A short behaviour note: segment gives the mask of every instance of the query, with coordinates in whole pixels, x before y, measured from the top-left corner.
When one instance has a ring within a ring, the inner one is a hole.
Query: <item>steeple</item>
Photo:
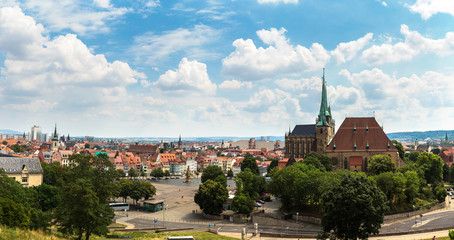
[[[55,127],[53,136],[52,141],[58,141],[57,132],[57,128],[55,123]]]
[[[330,108],[328,105],[327,96],[326,86],[325,79],[325,69],[323,68],[322,87],[322,93],[320,109],[318,117],[317,126],[328,126],[329,124],[327,120],[327,117],[331,117]]]

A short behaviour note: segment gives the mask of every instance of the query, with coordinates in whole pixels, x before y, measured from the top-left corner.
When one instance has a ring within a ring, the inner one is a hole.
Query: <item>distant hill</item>
[[[400,141],[407,141],[424,140],[428,139],[433,140],[440,140],[440,139],[444,140],[447,132],[448,136],[448,139],[453,141],[454,137],[454,130],[437,130],[435,131],[421,131],[409,132],[405,132],[387,133],[387,135],[390,139],[394,139]]]
[[[5,134],[14,135],[18,135],[23,134],[23,133],[12,130],[6,129],[0,129],[0,133]]]

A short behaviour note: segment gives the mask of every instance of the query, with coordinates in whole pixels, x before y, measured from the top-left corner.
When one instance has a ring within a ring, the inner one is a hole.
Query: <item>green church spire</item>
[[[325,79],[325,69],[323,68],[322,87],[322,95],[321,100],[320,111],[318,117],[317,126],[328,126],[327,118],[328,116],[331,117],[330,108],[328,105],[327,96],[326,86]]]
[[[57,132],[57,128],[55,123],[54,135],[52,139],[53,140],[54,140],[58,141]]]

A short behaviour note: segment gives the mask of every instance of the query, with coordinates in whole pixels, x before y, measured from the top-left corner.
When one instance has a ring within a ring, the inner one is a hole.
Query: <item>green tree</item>
[[[147,175],[145,171],[141,171],[140,174],[141,177],[146,177]]]
[[[59,205],[61,201],[60,194],[60,190],[58,187],[50,185],[43,183],[43,184],[33,187],[32,188],[36,190],[36,199],[39,204],[41,210],[45,212],[54,209]]]
[[[119,188],[118,196],[123,198],[124,202],[126,202],[127,198],[131,195],[132,185],[132,181],[126,179],[122,179],[118,182]]]
[[[368,167],[368,171],[370,175],[377,175],[384,172],[394,172],[396,168],[395,164],[391,158],[389,156],[385,155],[374,155],[374,156],[370,158],[369,164]]]
[[[130,188],[129,196],[133,199],[135,200],[135,201],[137,205],[138,200],[143,199],[141,198],[147,199],[151,197],[156,194],[156,188],[150,183],[146,181],[132,181]]]
[[[3,145],[7,145],[9,143],[5,140],[3,141],[2,142]]]
[[[159,178],[164,177],[164,170],[163,172],[162,168],[157,168],[153,169],[153,170],[151,174],[154,178],[155,177]]]
[[[444,163],[443,166],[443,181],[447,181],[446,182],[450,180],[450,173],[449,175],[450,171],[449,166],[447,163]]]
[[[250,169],[252,173],[257,174],[257,175],[260,174],[258,166],[255,158],[250,155],[246,154],[245,158],[244,159],[241,164],[241,171],[243,171],[247,168],[249,168]]]
[[[377,234],[383,222],[384,214],[387,210],[386,202],[386,198],[382,192],[376,187],[374,183],[361,174],[352,174],[343,175],[338,186],[330,189],[322,195],[322,207],[323,211],[322,226],[325,234],[332,232],[335,237],[341,239],[367,239],[370,234]]]
[[[331,171],[333,170],[333,166],[331,158],[327,156],[324,154],[322,154],[314,152],[309,152],[311,153],[307,154],[306,159],[312,157],[317,158],[320,162],[325,168],[326,171]]]
[[[244,214],[247,214],[251,213],[254,208],[254,201],[246,194],[240,192],[236,194],[232,201],[232,202],[231,206],[233,211]]]
[[[416,166],[422,169],[423,170],[425,179],[426,179],[427,183],[432,184],[436,183],[441,182],[441,181],[443,177],[443,160],[437,155],[430,153],[428,153],[424,152],[419,155],[416,162]]]
[[[225,186],[218,182],[211,179],[209,179],[203,183],[199,185],[199,188],[197,192],[194,197],[195,203],[199,205],[200,209],[206,214],[219,215],[221,212],[223,207],[223,203],[227,200],[228,196],[228,192]]]
[[[132,167],[128,170],[128,177],[133,178],[138,177],[138,175],[139,175],[137,171],[134,167],[130,166]]]
[[[117,171],[117,178],[116,176],[117,179],[125,177],[126,175],[123,169],[119,169],[115,170]]]
[[[62,184],[64,172],[65,172],[65,168],[61,166],[59,162],[53,162],[52,164],[48,164],[44,162],[41,162],[41,166],[43,170],[43,183],[46,184],[59,187]]]
[[[229,169],[227,173],[227,177],[232,178],[234,175],[233,170],[231,169]]]
[[[21,228],[28,228],[30,225],[30,218],[26,208],[20,203],[15,202],[11,199],[0,197],[0,224],[12,228],[18,227]]]
[[[77,239],[81,239],[84,234],[86,240],[93,234],[98,235],[105,235],[108,231],[107,226],[110,224],[114,216],[113,209],[108,205],[108,200],[114,196],[118,195],[117,185],[113,181],[116,175],[116,172],[111,162],[103,158],[95,157],[88,154],[74,154],[69,157],[70,166],[65,173],[64,177],[65,181],[62,187],[61,198],[61,203],[56,209],[55,219],[61,232],[67,234],[77,234]]]
[[[301,162],[302,164],[311,165],[318,169],[322,171],[324,171],[326,170],[324,165],[322,165],[322,164],[318,158],[312,156],[308,156],[310,157],[307,157]]]
[[[201,178],[201,182],[204,183],[210,179],[216,181],[220,183],[225,187],[227,186],[227,181],[225,176],[221,168],[217,166],[213,165],[210,165],[203,170]]]
[[[399,155],[399,156],[403,161],[405,156],[405,151],[402,144],[396,140],[392,140],[393,145],[397,148]]]
[[[164,176],[170,176],[170,171],[169,170],[165,170],[164,172]]]
[[[419,152],[412,152],[408,155],[408,159],[412,162],[416,163],[417,159],[419,155]]]
[[[250,169],[246,168],[245,170],[237,174],[237,175],[235,179],[236,186],[238,190],[243,192],[250,198],[254,200],[254,199],[258,199],[260,195],[265,189],[265,178],[256,174],[252,173]]]
[[[433,148],[431,151],[432,153],[437,155],[440,154],[441,150],[438,148]]]
[[[85,143],[84,147],[85,149],[89,149],[90,148],[90,144],[89,143]]]
[[[20,145],[16,143],[17,144],[12,145],[11,148],[15,153],[19,153],[24,151]]]
[[[271,158],[269,159],[268,160],[268,161],[272,161],[271,162],[267,169],[267,173],[269,174],[272,169],[278,166],[279,159]]]

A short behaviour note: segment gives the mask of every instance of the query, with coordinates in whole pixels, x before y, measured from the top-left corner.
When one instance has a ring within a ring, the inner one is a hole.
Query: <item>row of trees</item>
[[[446,194],[442,187],[442,176],[443,162],[438,156],[430,153],[423,153],[416,156],[415,162],[410,162],[405,166],[397,169],[390,157],[385,155],[376,155],[370,159],[367,173],[355,173],[347,171],[331,171],[321,162],[328,158],[311,154],[302,161],[280,170],[274,168],[270,173],[271,179],[270,188],[272,194],[281,199],[283,209],[287,211],[309,211],[323,214],[322,223],[325,233],[333,232],[336,237],[343,239],[367,238],[369,234],[378,232],[382,222],[384,213],[388,211],[411,209],[413,205],[418,207],[435,203],[444,199]]]
[[[50,164],[42,163],[43,172],[43,185],[27,188],[2,173],[0,177],[0,223],[10,227],[15,227],[35,229],[44,229],[51,225],[56,225],[63,234],[76,235],[79,240],[84,236],[88,240],[92,234],[101,235],[108,233],[107,226],[111,223],[114,216],[113,210],[109,205],[109,201],[114,198],[128,196],[137,201],[142,198],[148,198],[156,194],[156,189],[149,182],[127,180],[115,181],[122,176],[113,166],[106,154],[100,154],[96,157],[88,154],[74,154],[69,157],[70,167],[63,167],[56,163]]]

